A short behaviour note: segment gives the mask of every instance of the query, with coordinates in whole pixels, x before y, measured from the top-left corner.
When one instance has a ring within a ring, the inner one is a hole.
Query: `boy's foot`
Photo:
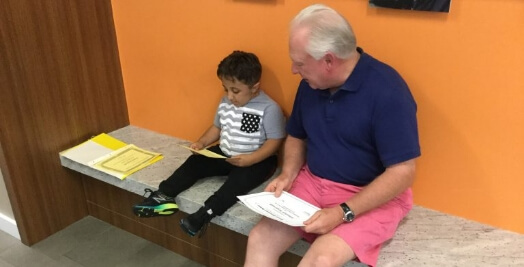
[[[211,208],[201,207],[198,211],[180,220],[180,226],[185,232],[191,236],[194,236],[200,231],[199,237],[203,235],[207,229],[207,225],[210,223],[211,219],[215,217]]]
[[[174,197],[169,197],[165,195],[158,191],[153,191],[150,189],[145,189],[145,194],[149,193],[149,196],[140,203],[133,207],[133,212],[136,216],[141,217],[167,216],[176,213],[178,210],[178,206],[175,201]]]

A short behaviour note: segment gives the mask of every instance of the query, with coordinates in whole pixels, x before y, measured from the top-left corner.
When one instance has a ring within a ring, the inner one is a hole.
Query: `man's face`
[[[290,35],[289,46],[289,52],[292,63],[292,73],[301,75],[302,78],[314,89],[325,89],[329,88],[325,84],[324,78],[325,70],[325,63],[324,58],[317,60],[307,53],[305,49],[306,45],[307,45],[309,32],[306,29],[302,28],[293,30]]]
[[[237,107],[241,107],[245,105],[253,98],[258,95],[258,91],[259,83],[256,84],[251,87],[237,80],[238,79],[221,78],[222,84],[226,95],[233,105]]]

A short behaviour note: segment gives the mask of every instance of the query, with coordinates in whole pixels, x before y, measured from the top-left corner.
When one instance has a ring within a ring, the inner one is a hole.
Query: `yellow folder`
[[[79,163],[109,174],[122,180],[131,174],[164,158],[160,153],[152,152],[138,147],[132,144],[127,144],[107,134],[102,133],[74,147],[59,153],[60,155]]]

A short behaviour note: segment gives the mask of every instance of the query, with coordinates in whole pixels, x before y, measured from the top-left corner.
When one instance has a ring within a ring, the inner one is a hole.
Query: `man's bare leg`
[[[246,258],[244,266],[247,267],[277,267],[280,256],[294,243],[301,238],[300,234],[292,227],[284,224],[264,217],[251,231],[249,235],[247,249]]]
[[[332,234],[326,234],[318,237],[313,243],[306,253],[298,266],[301,267],[310,267],[314,266],[333,267],[343,266],[347,262],[355,258],[355,254],[353,251],[344,240],[337,236]]]

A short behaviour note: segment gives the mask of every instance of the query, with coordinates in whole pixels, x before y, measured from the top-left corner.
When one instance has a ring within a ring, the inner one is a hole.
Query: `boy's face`
[[[222,77],[221,79],[223,87],[228,98],[231,102],[233,104],[237,107],[241,107],[245,105],[253,98],[258,95],[259,91],[259,83],[257,83],[251,87],[241,82],[236,79],[230,79]]]

